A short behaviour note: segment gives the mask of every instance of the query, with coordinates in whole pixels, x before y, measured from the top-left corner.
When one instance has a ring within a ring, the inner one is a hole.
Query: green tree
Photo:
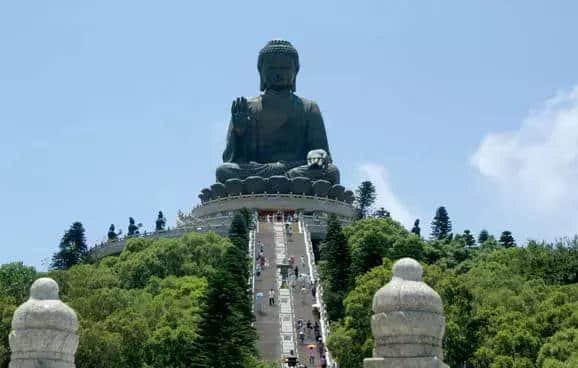
[[[502,247],[507,248],[515,247],[516,246],[515,241],[510,231],[503,231],[500,237],[499,241]]]
[[[421,238],[413,233],[407,236],[401,236],[396,238],[391,248],[386,251],[386,256],[392,260],[396,260],[405,257],[410,257],[419,261],[423,261],[425,257],[425,247],[424,243]]]
[[[21,262],[14,262],[0,266],[0,296],[5,298],[9,297],[12,298],[15,304],[21,304],[28,298],[29,290],[32,283],[37,277],[37,273],[34,267],[26,266]]]
[[[223,262],[223,268],[210,277],[206,313],[201,329],[203,338],[201,342],[205,359],[209,362],[208,366],[216,368],[236,367],[242,368],[247,356],[255,353],[254,343],[255,339],[255,332],[251,326],[252,318],[250,299],[247,293],[246,278],[239,277],[239,265],[248,264],[243,253],[237,247],[230,247],[226,252]]]
[[[388,256],[392,250],[396,241],[401,237],[408,237],[409,233],[403,226],[396,221],[390,218],[371,218],[358,221],[344,230],[351,252],[351,259],[350,276],[352,280],[358,276],[381,264],[382,258]]]
[[[391,279],[391,272],[392,264],[389,259],[384,258],[381,265],[372,269],[368,272],[356,279],[354,288],[348,295],[344,301],[345,311],[345,317],[332,328],[332,332],[328,340],[328,346],[340,367],[357,368],[363,367],[363,359],[372,355],[373,341],[370,324],[372,312],[371,308],[374,295],[377,291]]]
[[[71,226],[69,230],[67,230],[61,239],[58,252],[53,255],[51,266],[52,269],[67,269],[74,265],[81,263],[81,262],[86,254],[88,249],[86,242],[85,230],[81,222],[74,222]]]
[[[349,289],[350,279],[349,275],[351,263],[351,256],[347,240],[341,228],[341,225],[336,215],[330,215],[327,225],[327,234],[325,240],[321,246],[321,270],[324,282],[327,286],[327,291],[324,295],[328,310],[330,320],[337,320],[343,316],[344,310],[342,302]]]
[[[247,208],[243,208],[238,211],[243,217],[245,221],[247,229],[249,230],[253,229],[253,216],[252,212],[248,209]]]
[[[480,233],[478,237],[478,242],[480,245],[482,244],[489,239],[490,236],[487,230],[483,229]]]
[[[452,225],[447,211],[443,205],[436,210],[436,213],[431,225],[432,231],[430,236],[434,239],[440,240],[449,238],[452,230]]]
[[[569,328],[557,332],[551,337],[547,339],[546,343],[541,348],[538,355],[537,363],[537,367],[542,368],[565,368],[578,367],[578,328]]]
[[[250,264],[247,255],[228,240],[213,233],[202,234],[190,233],[178,238],[153,239],[149,238],[131,238],[120,256],[105,258],[94,264],[79,264],[64,270],[52,270],[47,274],[59,283],[62,299],[78,312],[80,324],[80,342],[75,361],[79,367],[94,368],[123,367],[131,368],[144,367],[182,368],[187,367],[223,367],[264,368],[258,361],[255,347],[256,335],[251,325],[253,317],[247,283]],[[36,277],[32,269],[19,264],[0,265],[0,367],[7,367],[9,356],[8,337],[13,314],[20,301],[27,297],[30,282]]]
[[[476,241],[470,230],[466,229],[463,233],[463,238],[465,242],[465,244],[469,247],[475,246],[476,242]]]
[[[367,217],[368,212],[370,207],[372,206],[376,199],[376,190],[374,185],[369,181],[363,181],[356,190],[355,200],[358,212],[358,217],[359,219]]]
[[[248,219],[243,213],[239,211],[233,217],[231,225],[229,229],[229,237],[232,243],[236,246],[241,250],[246,252],[248,248],[249,236],[249,232],[247,224]]]

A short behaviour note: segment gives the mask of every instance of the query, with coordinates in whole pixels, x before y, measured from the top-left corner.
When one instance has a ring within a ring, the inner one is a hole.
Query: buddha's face
[[[289,89],[293,87],[296,74],[296,68],[295,63],[292,57],[284,54],[270,54],[264,56],[260,73],[266,87],[266,89],[270,89],[278,91]]]

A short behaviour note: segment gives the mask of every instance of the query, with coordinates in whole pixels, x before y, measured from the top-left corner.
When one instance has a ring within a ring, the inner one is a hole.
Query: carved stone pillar
[[[371,323],[374,345],[373,358],[364,359],[364,368],[449,368],[443,361],[442,342],[445,326],[441,297],[432,289],[422,281],[422,268],[418,262],[410,258],[404,258],[399,260],[393,265],[393,279],[376,293],[373,300],[373,313]]]
[[[75,368],[74,358],[78,345],[78,320],[75,312],[69,307],[60,301],[58,284],[50,278],[40,278],[33,283],[30,290],[30,298],[15,311],[12,322],[12,330],[9,336],[9,340],[11,351],[11,360],[9,368],[35,368],[39,367],[56,368]]]

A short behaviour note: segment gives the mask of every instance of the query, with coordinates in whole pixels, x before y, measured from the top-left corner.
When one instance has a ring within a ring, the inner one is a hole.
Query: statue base
[[[354,219],[356,212],[355,207],[349,203],[328,198],[304,195],[288,194],[250,194],[246,195],[231,196],[220,198],[205,202],[192,210],[192,215],[198,218],[204,218],[218,215],[218,214],[231,212],[245,208],[253,210],[264,210],[307,212],[318,212],[331,213],[342,217]]]

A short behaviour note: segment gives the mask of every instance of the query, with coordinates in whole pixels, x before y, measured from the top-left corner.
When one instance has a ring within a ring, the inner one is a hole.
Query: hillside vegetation
[[[441,295],[446,315],[445,360],[451,367],[502,368],[578,368],[578,239],[561,241],[554,244],[530,242],[523,246],[515,246],[512,236],[497,241],[487,233],[481,235],[477,245],[470,233],[446,234],[427,240],[407,230],[390,217],[361,220],[342,230],[335,218],[330,220],[327,239],[320,247],[320,264],[332,328],[328,346],[343,368],[362,368],[363,358],[371,356],[373,344],[370,328],[371,304],[374,293],[390,280],[392,264],[398,258],[409,256],[423,263],[425,281]],[[188,367],[264,367],[256,358],[256,334],[252,326],[251,300],[247,290],[249,263],[247,256],[247,232],[242,220],[238,217],[231,228],[231,240],[212,234],[191,233],[176,239],[131,239],[120,257],[108,257],[95,264],[83,264],[46,274],[59,282],[62,300],[77,310],[81,325],[77,366],[84,368],[137,367],[183,368]],[[8,338],[13,311],[28,298],[28,289],[33,280],[42,275],[20,263],[0,265],[0,368],[8,367]]]
[[[363,358],[372,356],[373,343],[370,328],[371,306],[374,293],[390,280],[393,261],[404,256],[411,256],[424,264],[424,280],[442,296],[446,317],[446,335],[444,340],[445,360],[452,367],[501,368],[578,368],[578,243],[577,239],[552,244],[529,242],[526,246],[505,248],[491,237],[477,246],[467,246],[467,236],[459,235],[427,241],[407,231],[397,222],[389,218],[361,220],[344,229],[330,230],[329,234],[342,234],[341,239],[334,235],[321,245],[322,265],[327,300],[333,320],[329,346],[341,367],[362,368]],[[333,260],[332,253],[340,241],[347,254],[339,258],[351,258],[348,266]],[[331,286],[338,277],[334,275],[348,275],[348,280],[337,280],[340,285],[349,285],[344,289]],[[338,267],[347,267],[347,272],[339,272]]]
[[[205,234],[190,233],[180,238],[172,239],[131,239],[120,257],[108,257],[95,264],[76,265],[67,270],[52,271],[47,274],[60,284],[62,300],[76,310],[80,321],[80,344],[76,359],[77,366],[85,368],[140,367],[241,367],[250,368],[261,367],[256,358],[255,342],[256,334],[251,325],[253,319],[247,285],[249,263],[246,254],[246,238],[230,240],[211,233]],[[15,263],[0,266],[0,367],[7,367],[9,358],[7,337],[9,333],[12,313],[18,305],[26,300],[31,282],[39,276],[32,268]]]

